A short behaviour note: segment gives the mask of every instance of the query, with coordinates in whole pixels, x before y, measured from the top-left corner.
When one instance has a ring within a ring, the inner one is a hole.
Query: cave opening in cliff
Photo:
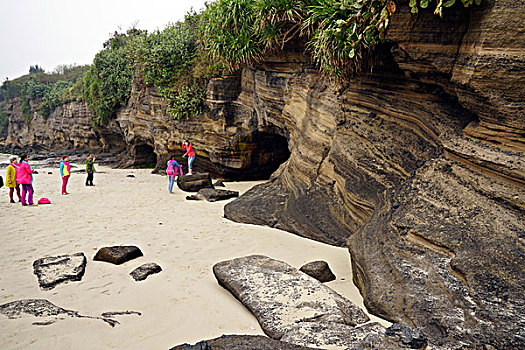
[[[144,144],[134,146],[134,166],[137,166],[145,168],[155,168],[157,161],[157,156],[152,146]]]
[[[234,167],[229,169],[230,176],[236,178],[243,179],[266,180],[278,169],[280,165],[288,160],[290,156],[287,138],[277,133],[264,131],[255,131],[250,134],[240,138],[235,143],[232,162],[235,164],[241,164],[239,168]]]

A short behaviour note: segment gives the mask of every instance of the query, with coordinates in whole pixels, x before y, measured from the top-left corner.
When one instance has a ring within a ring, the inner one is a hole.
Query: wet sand
[[[99,316],[102,312],[121,311],[139,311],[142,315],[126,315],[114,317],[121,323],[112,328],[100,320],[69,318],[44,326],[31,324],[47,320],[27,315],[19,319],[10,319],[0,314],[0,349],[166,349],[182,343],[193,343],[227,334],[264,334],[254,317],[228,292],[217,284],[211,269],[216,262],[246,255],[261,254],[284,261],[298,268],[306,262],[321,259],[327,261],[338,279],[326,284],[363,308],[362,299],[352,282],[350,260],[347,250],[312,241],[275,229],[232,222],[223,218],[224,201],[217,203],[185,201],[186,194],[177,188],[175,194],[167,193],[167,177],[150,174],[151,170],[118,170],[98,166],[93,188],[84,186],[85,174],[72,173],[68,189],[70,196],[60,196],[61,181],[58,169],[40,169],[34,180],[35,201],[42,197],[51,198],[52,205],[23,208],[20,204],[9,204],[7,187],[0,188],[0,220],[2,228],[2,258],[0,262],[0,304],[27,298],[43,298],[63,308],[78,311],[81,315]],[[49,291],[41,290],[32,269],[32,262],[40,257],[67,254],[84,252],[88,260],[85,274],[80,282],[62,284]],[[137,245],[145,255],[118,266],[91,260],[99,248],[113,245]],[[157,262],[164,271],[136,283],[128,273],[146,262]],[[226,183],[226,189],[243,192],[260,182]],[[136,178],[125,177],[132,172]],[[0,173],[5,177],[5,169]]]

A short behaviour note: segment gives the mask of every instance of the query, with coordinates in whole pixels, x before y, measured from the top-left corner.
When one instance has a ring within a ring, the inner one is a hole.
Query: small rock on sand
[[[301,267],[300,270],[310,276],[322,282],[327,282],[332,281],[336,279],[327,262],[323,261],[314,261],[306,264]]]
[[[149,275],[158,273],[162,271],[162,269],[158,264],[154,263],[147,263],[138,267],[129,274],[134,278],[135,281],[141,281],[146,279]]]
[[[103,261],[111,263],[118,265],[141,256],[143,256],[143,254],[139,248],[135,246],[114,246],[110,247],[104,247],[99,250],[96,254],[94,258],[95,261]]]

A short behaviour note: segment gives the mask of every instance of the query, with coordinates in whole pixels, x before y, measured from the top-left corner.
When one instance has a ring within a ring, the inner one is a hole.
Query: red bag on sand
[[[47,198],[42,198],[38,200],[38,204],[51,204],[50,200]]]

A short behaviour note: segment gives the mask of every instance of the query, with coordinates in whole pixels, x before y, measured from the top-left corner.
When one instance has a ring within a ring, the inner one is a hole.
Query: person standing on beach
[[[13,196],[15,188],[20,203],[21,201],[20,187],[17,181],[16,176],[18,165],[18,160],[16,156],[13,156],[9,158],[11,164],[7,167],[6,180],[5,186],[9,188],[9,195],[11,203],[15,203]]]
[[[60,164],[60,174],[62,178],[62,195],[68,195],[67,188],[67,184],[70,176],[71,168],[71,167],[68,161],[68,156],[64,155]]]
[[[30,206],[34,205],[33,200],[33,194],[34,192],[32,184],[33,178],[32,174],[33,172],[28,163],[28,157],[25,153],[21,157],[21,162],[17,169],[16,174],[16,181],[22,185],[22,194],[21,201],[23,206],[27,206],[29,204]],[[28,194],[28,200],[26,203],[26,194]]]
[[[192,167],[195,157],[195,152],[194,152],[192,144],[187,140],[185,140],[182,145],[182,148],[187,150],[186,151],[186,152],[182,157],[188,156],[188,175],[192,175]]]
[[[170,159],[167,162],[167,167],[166,172],[168,176],[169,182],[169,187],[168,185],[169,193],[173,193],[173,188],[174,182],[177,176],[177,170],[179,171],[181,176],[183,175],[182,167],[179,163],[175,161],[175,155],[172,155]]]
[[[94,186],[93,181],[93,180],[95,169],[94,165],[95,157],[92,156],[94,155],[89,155],[86,161],[85,160],[86,165],[86,169],[87,177],[85,185],[88,186]]]

